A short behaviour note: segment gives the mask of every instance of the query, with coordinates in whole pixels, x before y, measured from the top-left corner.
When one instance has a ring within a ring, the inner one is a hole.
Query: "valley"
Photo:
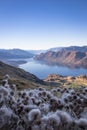
[[[15,81],[16,82],[17,86],[22,86],[22,88],[31,88],[33,85],[34,87],[42,85],[47,87],[48,86],[57,86],[55,85],[62,86],[75,87],[79,85],[86,86],[87,86],[87,79],[83,77],[86,75],[87,75],[87,46],[80,47],[78,46],[73,46],[69,47],[59,47],[52,48],[45,50],[36,50],[38,51],[30,50],[32,51],[18,49],[14,49],[6,50],[0,49],[0,61],[1,59],[0,66],[0,75],[1,79],[5,74],[7,74],[11,75],[11,82]],[[34,55],[33,53],[34,51]]]

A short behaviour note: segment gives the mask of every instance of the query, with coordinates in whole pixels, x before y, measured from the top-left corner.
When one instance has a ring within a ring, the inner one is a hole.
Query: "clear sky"
[[[77,45],[81,46],[83,45],[87,45],[87,0],[0,0],[0,48],[12,48],[31,49],[44,49],[54,47]]]

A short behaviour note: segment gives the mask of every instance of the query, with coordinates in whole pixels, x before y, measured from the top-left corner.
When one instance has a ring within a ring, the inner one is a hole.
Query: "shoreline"
[[[2,62],[3,62],[10,65],[16,67],[20,67],[18,66],[26,63],[29,61],[23,60],[4,60],[6,61],[2,60]]]

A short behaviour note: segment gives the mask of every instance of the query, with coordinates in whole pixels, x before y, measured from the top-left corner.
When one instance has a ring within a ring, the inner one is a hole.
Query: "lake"
[[[35,75],[39,78],[42,79],[46,78],[49,74],[58,74],[64,76],[77,76],[86,74],[87,76],[87,69],[81,68],[70,68],[63,66],[52,65],[48,65],[44,63],[36,61],[32,58],[31,58],[27,60],[27,63],[20,65],[19,64],[19,68],[21,68]]]

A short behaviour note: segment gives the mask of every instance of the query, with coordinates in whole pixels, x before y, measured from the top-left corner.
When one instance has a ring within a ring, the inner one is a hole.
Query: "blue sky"
[[[44,49],[54,47],[77,45],[81,46],[83,45],[87,45],[87,0],[0,0],[0,48],[12,48],[31,49]]]

